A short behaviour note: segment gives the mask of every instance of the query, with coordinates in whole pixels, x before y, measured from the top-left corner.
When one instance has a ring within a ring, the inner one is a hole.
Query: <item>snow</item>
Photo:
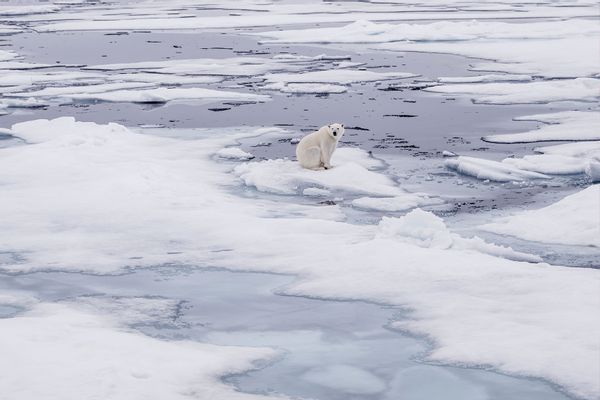
[[[62,83],[66,81],[95,80],[103,78],[103,75],[82,72],[59,71],[49,72],[13,71],[15,72],[4,72],[0,78],[0,86],[16,86],[25,85],[29,86],[33,85],[46,84],[54,82]]]
[[[600,160],[600,141],[583,141],[581,142],[541,147],[535,148],[535,151],[542,154],[532,155],[527,155],[522,158],[507,158],[502,162],[513,165],[518,168],[548,174],[587,174],[594,181],[594,169]]]
[[[185,100],[198,100],[210,102],[227,100],[250,101],[268,101],[271,97],[264,95],[207,89],[201,88],[155,88],[157,89],[136,90],[132,89],[128,90],[118,90],[105,93],[84,93],[65,95],[61,96],[76,100],[119,102],[150,103],[165,103],[170,101]]]
[[[587,188],[570,195],[551,205],[540,209],[523,211],[512,216],[499,219],[489,224],[481,226],[482,229],[496,233],[514,236],[527,240],[548,243],[565,244],[600,247],[600,185],[593,185]]]
[[[271,97],[264,95],[199,88],[165,88],[165,87],[146,89],[145,88],[154,86],[149,83],[142,83],[131,82],[129,83],[113,83],[94,85],[62,87],[48,87],[35,92],[10,93],[9,96],[18,97],[32,97],[57,98],[63,100],[121,102],[148,103],[165,103],[171,101],[184,100],[219,101],[223,100],[266,101]]]
[[[336,190],[356,194],[364,194],[378,196],[402,196],[407,194],[385,175],[371,170],[375,165],[379,165],[379,161],[372,162],[366,152],[356,149],[338,148],[334,153],[332,160],[333,169],[325,170],[310,170],[302,168],[297,162],[285,159],[275,159],[246,163],[238,166],[234,169],[234,173],[241,178],[245,185],[255,187],[258,191],[289,195],[296,194],[307,186],[317,185],[328,190]],[[410,200],[415,197],[411,193]]]
[[[403,307],[407,316],[393,326],[413,334],[426,335],[432,345],[427,361],[485,367],[505,373],[549,379],[576,397],[595,398],[600,392],[597,337],[600,323],[595,316],[600,305],[597,271],[510,260],[526,257],[511,250],[453,233],[441,219],[423,211],[413,211],[407,219],[385,219],[378,225],[340,222],[338,207],[311,206],[231,193],[240,188],[237,168],[216,161],[215,153],[245,137],[267,132],[263,129],[144,130],[142,135],[117,124],[100,125],[62,118],[14,124],[10,131],[28,144],[0,149],[0,207],[4,212],[0,232],[0,250],[17,255],[0,266],[7,273],[53,270],[111,273],[129,268],[176,264],[220,267],[297,275],[297,281],[279,290],[287,294],[336,299],[358,299]],[[124,397],[136,390],[147,398],[179,398],[181,388],[203,390],[209,385],[226,399],[246,396],[218,383],[221,374],[251,367],[250,359],[270,357],[273,351],[232,348],[149,338],[88,312],[77,311],[69,304],[40,305],[21,317],[0,320],[1,350],[12,380],[3,380],[0,385],[17,385],[27,391],[54,389],[57,398],[84,398],[98,393],[97,380],[106,375],[108,384],[119,384]],[[359,149],[337,149],[332,171],[301,171],[292,160],[275,160],[242,164],[238,168],[275,189],[298,193],[293,184],[336,190],[386,192],[377,196],[395,197],[407,194],[378,169],[383,164]],[[38,363],[22,357],[23,348],[32,353]],[[131,371],[147,375],[148,379],[132,378]],[[39,393],[24,392],[24,397],[40,397]],[[268,182],[279,175],[285,177],[279,182]],[[0,388],[12,392],[16,386]]]
[[[255,156],[243,150],[238,147],[226,147],[216,152],[217,156],[224,159],[239,160],[246,161],[255,158]]]
[[[471,96],[476,103],[487,104],[513,104],[546,103],[561,101],[577,101],[594,102],[599,99],[600,87],[600,79],[586,78],[577,78],[575,79],[539,81],[523,83],[492,83],[440,85],[426,88],[423,90],[439,93],[466,94]]]
[[[434,198],[430,198],[426,195],[412,194],[406,194],[402,196],[392,197],[363,197],[352,200],[352,206],[364,209],[379,211],[396,212],[409,210],[418,207],[443,204],[442,200]]]
[[[249,76],[260,75],[275,70],[290,69],[294,69],[293,65],[323,60],[323,57],[315,58],[284,58],[240,57],[232,57],[234,58],[212,59],[206,58],[151,61],[97,65],[85,67],[85,69],[92,70],[111,71],[134,70],[166,74],[195,75],[236,76]]]
[[[490,135],[483,138],[486,141],[496,143],[523,143],[543,141],[570,140],[600,140],[600,114],[596,111],[589,112],[585,111],[561,111],[563,112],[534,115],[520,117],[515,119],[519,121],[537,121],[544,124],[538,129],[522,133],[498,135]]]
[[[513,249],[488,243],[477,237],[469,238],[464,238],[455,233],[450,232],[442,219],[429,212],[419,209],[415,209],[401,218],[383,217],[378,225],[380,237],[390,238],[426,248],[476,250],[480,252],[517,261],[538,262],[542,261],[540,257],[533,255],[514,251]]]
[[[527,82],[532,80],[532,77],[528,75],[497,74],[486,74],[488,75],[483,75],[460,77],[439,77],[438,80],[441,83],[474,83],[497,82],[503,81],[514,82]]]
[[[220,379],[223,375],[242,372],[253,367],[252,361],[274,357],[274,351],[269,349],[219,346],[187,341],[165,341],[149,337],[120,325],[112,316],[84,311],[75,305],[40,303],[27,312],[16,317],[0,319],[0,350],[2,354],[0,391],[16,398],[38,398],[63,400],[101,397],[105,399],[189,399],[192,394],[199,398],[218,398],[258,400],[267,397],[243,394],[224,384]]]
[[[501,161],[518,169],[536,172],[544,174],[558,175],[571,174],[578,174],[585,173],[586,168],[589,164],[588,160],[579,158],[560,155],[527,155],[522,158],[508,158]]]
[[[462,174],[474,177],[478,179],[495,181],[499,182],[522,181],[533,179],[549,179],[549,176],[536,172],[527,171],[505,163],[473,157],[463,156],[445,160],[445,166]]]

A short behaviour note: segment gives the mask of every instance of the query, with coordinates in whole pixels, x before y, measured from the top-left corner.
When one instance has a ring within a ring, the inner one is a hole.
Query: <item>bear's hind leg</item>
[[[309,169],[318,169],[322,167],[321,156],[321,152],[319,147],[315,146],[314,147],[310,147],[305,150],[299,160],[298,160],[303,167]]]

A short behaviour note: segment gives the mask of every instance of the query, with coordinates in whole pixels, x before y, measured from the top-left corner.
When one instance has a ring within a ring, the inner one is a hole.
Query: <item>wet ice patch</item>
[[[600,114],[596,111],[563,111],[563,112],[533,115],[514,118],[518,121],[537,121],[544,124],[538,129],[522,133],[484,136],[483,140],[494,143],[522,143],[544,141],[573,140],[600,140]]]
[[[0,350],[2,357],[0,388],[1,393],[17,393],[24,398],[43,398],[53,400],[76,398],[91,398],[99,396],[103,398],[131,398],[132,394],[145,399],[189,399],[191,395],[202,398],[212,397],[245,400],[258,400],[266,397],[241,393],[219,380],[224,375],[243,372],[252,368],[255,360],[274,357],[275,352],[269,349],[220,346],[188,341],[163,341],[126,329],[104,314],[83,311],[72,306],[64,304],[41,303],[28,312],[17,317],[0,319]]]
[[[122,297],[97,295],[99,296],[82,296],[61,301],[62,303],[87,312],[105,314],[109,316],[120,324],[128,326],[153,324],[162,326],[169,325],[174,326],[179,317],[180,309],[182,302],[178,300],[158,297]]]
[[[315,367],[303,374],[300,378],[312,383],[330,388],[353,395],[371,395],[383,392],[386,388],[385,382],[370,372],[355,366],[347,365],[329,365],[322,367]]]
[[[549,243],[600,247],[600,185],[596,184],[566,197],[550,206],[535,210],[526,210],[509,217],[501,218],[492,223],[481,226],[482,229],[496,233],[514,236],[527,240]]]
[[[518,168],[507,163],[500,162],[478,158],[465,156],[461,156],[445,160],[445,166],[462,174],[483,180],[487,180],[499,182],[524,181],[535,179],[549,179],[550,177],[541,173]]]

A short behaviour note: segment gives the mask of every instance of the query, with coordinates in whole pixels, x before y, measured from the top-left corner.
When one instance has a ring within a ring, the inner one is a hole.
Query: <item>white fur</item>
[[[304,137],[298,144],[296,148],[296,153],[297,159],[301,166],[305,168],[314,170],[323,168],[327,169],[331,168],[331,159],[332,155],[335,150],[340,139],[343,135],[345,131],[343,124],[334,123],[322,127],[318,130]]]

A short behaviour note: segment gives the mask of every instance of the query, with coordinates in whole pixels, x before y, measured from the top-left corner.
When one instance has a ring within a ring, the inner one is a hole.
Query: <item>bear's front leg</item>
[[[325,169],[331,169],[332,167],[330,163],[331,154],[323,147],[321,149],[321,156],[322,164]]]

